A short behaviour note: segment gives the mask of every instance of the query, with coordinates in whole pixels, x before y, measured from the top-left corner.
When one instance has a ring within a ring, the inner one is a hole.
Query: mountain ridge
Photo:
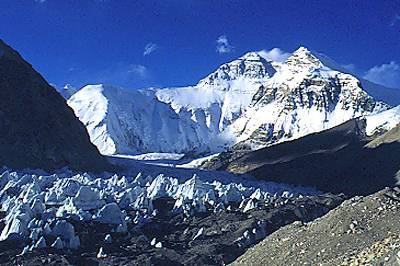
[[[121,119],[116,115],[103,121],[92,121],[86,113],[94,113],[85,107],[96,102],[95,95],[91,100],[89,94],[77,92],[68,100],[68,104],[74,109],[76,114],[88,128],[91,137],[103,154],[157,152],[196,153],[213,153],[223,151],[232,147],[253,150],[284,141],[294,139],[338,125],[352,118],[376,113],[388,109],[389,105],[382,103],[369,96],[358,79],[352,75],[335,71],[324,65],[322,61],[305,47],[300,47],[284,63],[268,61],[255,52],[249,52],[235,60],[222,65],[210,74],[199,81],[197,85],[179,88],[145,89],[125,93],[123,88],[118,88],[132,103],[124,99],[115,99],[107,103],[103,109],[117,109]],[[147,101],[153,113],[142,107],[139,111],[134,105],[141,105],[139,101]],[[104,145],[99,142],[106,134],[109,144]],[[175,135],[175,137],[167,136],[167,132]],[[119,129],[108,131],[107,127]],[[87,85],[83,90],[90,90]],[[138,127],[143,127],[143,132]]]
[[[203,166],[203,168],[242,174],[249,174],[259,179],[288,184],[314,187],[322,191],[336,193],[344,193],[350,196],[371,194],[385,187],[396,185],[400,176],[400,161],[397,155],[400,151],[400,137],[399,132],[400,124],[378,138],[374,138],[366,135],[366,119],[353,119],[338,126],[324,131],[311,134],[301,138],[281,143],[250,152],[234,151],[222,153]]]

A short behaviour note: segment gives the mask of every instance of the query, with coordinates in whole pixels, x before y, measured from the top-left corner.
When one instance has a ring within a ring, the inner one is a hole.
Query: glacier
[[[136,175],[112,174],[105,173],[97,175],[86,173],[78,173],[65,169],[52,174],[35,171],[14,172],[8,169],[3,168],[0,177],[0,198],[1,210],[4,214],[4,225],[0,237],[0,241],[7,240],[17,240],[21,243],[25,243],[24,253],[37,249],[41,249],[50,246],[57,249],[77,250],[80,245],[80,230],[73,221],[106,225],[106,233],[126,233],[128,227],[139,227],[157,217],[159,211],[154,206],[154,201],[160,198],[172,198],[175,202],[171,213],[183,213],[188,216],[203,212],[216,212],[229,208],[236,208],[240,211],[245,212],[257,207],[257,201],[269,201],[273,203],[276,198],[286,199],[306,195],[315,195],[321,193],[313,189],[290,186],[261,181],[247,183],[245,178],[239,179],[220,180],[215,175],[210,182],[196,175],[189,178],[180,178],[170,177],[162,174],[146,176],[140,172]],[[109,236],[106,241],[112,241]]]

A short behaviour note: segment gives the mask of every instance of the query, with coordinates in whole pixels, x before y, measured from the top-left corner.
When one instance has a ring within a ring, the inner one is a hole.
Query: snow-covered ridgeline
[[[398,106],[377,114],[371,115],[365,117],[367,123],[366,130],[367,135],[371,136],[377,134],[379,134],[383,132],[388,131],[396,126],[400,123],[400,106]]]
[[[284,62],[269,62],[254,51],[221,66],[194,86],[158,89],[130,90],[104,85],[90,85],[83,88],[72,96],[67,102],[86,126],[92,141],[103,154],[130,154],[154,152],[181,153],[213,153],[220,152],[236,144],[252,149],[256,149],[277,143],[302,137],[306,135],[334,127],[353,118],[378,113],[390,107],[367,93],[369,85],[352,75],[337,67],[335,63],[314,53],[301,46]]]
[[[25,252],[38,248],[48,247],[78,249],[80,244],[79,233],[69,221],[73,220],[106,224],[111,232],[125,233],[130,226],[138,226],[149,221],[159,213],[153,206],[154,200],[166,197],[172,198],[176,202],[170,213],[183,213],[188,216],[201,212],[216,212],[235,207],[245,212],[256,207],[262,202],[268,202],[272,204],[278,198],[289,198],[308,191],[291,189],[283,190],[284,186],[270,186],[266,183],[260,182],[260,188],[252,187],[247,187],[237,183],[223,184],[217,181],[211,183],[202,181],[197,175],[181,183],[178,179],[160,175],[153,177],[139,174],[135,177],[113,175],[106,178],[95,177],[86,173],[71,175],[69,172],[45,176],[5,171],[0,175],[0,196],[1,210],[4,214],[4,228],[1,233],[0,240],[24,240],[26,244]],[[47,243],[50,239],[54,239],[53,243]]]
[[[250,53],[238,59],[224,65],[194,86],[175,88],[132,90],[106,85],[88,85],[73,95],[68,101],[77,116],[86,126],[92,141],[103,154],[131,154],[147,152],[159,152],[182,153],[193,151],[223,151],[226,140],[222,139],[220,133],[239,116],[251,102],[253,94],[257,91],[261,83],[271,75],[273,71],[270,64],[254,53]]]

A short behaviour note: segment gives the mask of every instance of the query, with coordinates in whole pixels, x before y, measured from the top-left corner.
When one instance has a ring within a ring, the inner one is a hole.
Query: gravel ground
[[[344,202],[338,207],[319,219],[309,223],[295,222],[276,231],[236,260],[232,265],[398,265],[398,250],[400,246],[400,188],[386,189],[365,197],[355,197]]]

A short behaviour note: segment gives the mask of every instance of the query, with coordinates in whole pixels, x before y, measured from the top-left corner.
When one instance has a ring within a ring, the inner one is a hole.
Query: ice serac
[[[113,233],[127,233],[127,227],[141,226],[161,217],[160,212],[168,213],[172,215],[183,211],[186,218],[201,212],[213,212],[215,207],[219,205],[218,210],[225,209],[224,204],[238,205],[242,199],[250,197],[258,187],[258,199],[272,199],[273,195],[282,195],[285,199],[300,194],[313,194],[318,193],[312,189],[302,188],[292,188],[282,184],[275,184],[233,177],[221,179],[217,176],[213,176],[211,183],[195,175],[189,180],[187,176],[178,178],[162,175],[148,175],[145,179],[140,172],[136,177],[130,175],[124,176],[102,174],[101,178],[96,175],[87,173],[74,175],[69,171],[61,171],[51,176],[44,176],[6,171],[1,171],[0,176],[0,211],[4,217],[0,231],[0,241],[11,240],[26,240],[25,244],[31,245],[32,250],[44,246],[32,247],[44,235],[48,244],[57,248],[76,249],[80,246],[80,241],[89,240],[86,229],[82,230],[82,224],[99,229],[103,235]],[[175,204],[163,205],[157,203],[166,199]],[[112,241],[112,237],[106,237],[106,242]]]
[[[105,170],[108,166],[106,160],[101,156],[96,148],[90,141],[84,126],[74,115],[73,111],[67,105],[62,97],[13,49],[0,40],[0,132],[1,136],[0,145],[0,165],[16,168],[40,168],[48,170],[56,169],[68,166],[73,169],[90,170]]]
[[[86,86],[71,97],[68,103],[88,129],[91,139],[103,154],[147,152],[196,153],[219,152],[230,148],[247,149],[253,150],[331,128],[356,117],[378,113],[389,108],[387,104],[376,100],[367,93],[359,79],[350,74],[335,70],[317,55],[304,47],[300,47],[284,63],[268,61],[255,52],[250,52],[235,60],[224,64],[193,86],[177,88],[130,90],[103,85]]]

